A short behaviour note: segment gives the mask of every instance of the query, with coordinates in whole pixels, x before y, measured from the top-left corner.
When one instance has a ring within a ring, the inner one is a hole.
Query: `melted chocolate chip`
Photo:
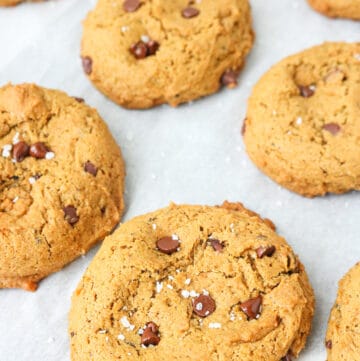
[[[141,4],[140,0],[125,0],[123,4],[123,7],[124,11],[129,12],[134,12],[139,8]]]
[[[247,316],[249,320],[256,319],[260,316],[260,312],[262,303],[262,298],[263,297],[259,296],[258,297],[250,299],[244,303],[240,304],[240,308]]]
[[[261,259],[261,258],[266,257],[264,256],[271,257],[273,255],[276,250],[275,246],[271,246],[265,247],[262,246],[256,249],[256,251],[257,257]]]
[[[193,312],[199,316],[204,318],[208,316],[214,312],[216,308],[216,304],[214,300],[210,296],[206,295],[201,295],[194,299],[193,304]]]
[[[78,102],[80,103],[84,103],[86,101],[84,99],[80,97],[74,97],[76,96],[72,97]]]
[[[147,55],[147,45],[143,41],[139,41],[131,46],[130,50],[133,55],[134,55],[136,59],[144,59]]]
[[[147,56],[150,56],[155,54],[159,48],[159,43],[153,40],[150,40],[147,44]]]
[[[314,89],[310,86],[300,86],[302,85],[298,86],[300,93],[302,97],[308,98],[314,95]]]
[[[31,156],[38,159],[42,159],[45,158],[46,154],[49,150],[43,142],[38,142],[32,145],[31,145],[29,153],[30,155]]]
[[[237,79],[238,74],[234,71],[230,69],[227,69],[223,74],[221,78],[221,82],[223,86],[226,86],[230,88],[234,88],[238,84]]]
[[[157,325],[153,322],[149,322],[146,326],[142,335],[141,336],[141,344],[145,346],[153,345],[155,346],[159,344],[160,340],[159,333],[159,329]]]
[[[64,216],[65,220],[71,225],[72,225],[76,224],[79,220],[79,216],[77,214],[77,210],[74,206],[70,205],[63,208]]]
[[[290,351],[283,357],[282,357],[281,361],[292,361],[291,353]]]
[[[323,126],[323,129],[331,133],[331,134],[335,136],[336,135],[340,132],[341,128],[338,124],[334,123],[328,123]]]
[[[12,154],[14,159],[18,162],[22,162],[29,154],[29,152],[30,148],[26,142],[22,141],[20,141],[13,146],[13,149]]]
[[[214,251],[218,252],[222,252],[222,251],[224,247],[223,245],[219,240],[215,239],[209,239],[209,241],[211,245],[214,250]]]
[[[137,59],[143,59],[147,57],[155,54],[159,48],[159,43],[153,40],[150,40],[150,41],[146,43],[142,41],[140,41],[136,43],[131,46],[130,51],[135,57]]]
[[[81,58],[82,60],[82,64],[84,72],[88,75],[90,75],[92,72],[92,58],[88,57],[90,56],[86,56]]]
[[[176,252],[180,244],[179,240],[174,239],[171,237],[163,237],[156,242],[157,248],[162,252],[166,254],[170,255],[175,252]]]
[[[195,17],[199,15],[200,11],[197,9],[193,7],[187,7],[182,10],[182,16],[187,19]]]
[[[97,174],[98,170],[96,166],[92,163],[89,161],[88,161],[84,164],[84,168],[85,172],[86,172],[94,176],[94,178]]]
[[[326,348],[328,349],[332,349],[332,341],[331,340],[327,340],[325,343]]]

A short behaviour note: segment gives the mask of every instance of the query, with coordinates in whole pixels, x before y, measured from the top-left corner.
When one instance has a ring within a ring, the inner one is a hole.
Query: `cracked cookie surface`
[[[322,13],[327,16],[332,17],[341,17],[348,18],[356,20],[360,20],[360,1],[356,0],[308,0],[309,4],[316,10]]]
[[[356,361],[360,360],[360,338],[359,334],[360,328],[360,315],[359,311],[360,305],[360,262],[349,271],[339,283],[339,288],[336,302],[332,310],[330,315],[325,345],[327,349],[327,361]]]
[[[37,282],[49,274],[58,270],[71,261],[85,252],[93,245],[111,232],[118,222],[123,211],[124,166],[120,150],[111,135],[107,127],[96,111],[83,103],[82,99],[75,99],[59,91],[44,89],[32,84],[15,85],[7,85],[0,89],[0,288],[11,288],[18,287],[30,290],[36,290]]]
[[[302,195],[311,197],[328,193],[340,193],[360,189],[360,129],[359,125],[360,113],[359,99],[360,95],[360,43],[325,43],[284,59],[269,70],[255,86],[249,101],[244,130],[244,139],[247,151],[253,162],[267,175],[283,186]]]
[[[231,87],[236,86],[236,78],[253,43],[253,37],[249,2],[245,0],[225,0],[220,2],[205,0],[199,3],[180,0],[129,0],[125,1],[99,0],[94,10],[89,13],[84,23],[81,53],[85,72],[96,87],[111,99],[119,104],[129,108],[148,108],[159,104],[168,103],[173,106],[216,92],[222,84]]]
[[[108,237],[90,265],[73,296],[69,322],[72,361],[78,361],[86,359],[108,361],[123,359],[150,360],[177,360],[207,360],[278,361],[284,357],[297,356],[303,347],[310,330],[314,307],[314,295],[303,266],[284,239],[276,235],[272,223],[247,210],[239,203],[225,203],[220,207],[174,205],[133,219],[121,225],[115,233]]]

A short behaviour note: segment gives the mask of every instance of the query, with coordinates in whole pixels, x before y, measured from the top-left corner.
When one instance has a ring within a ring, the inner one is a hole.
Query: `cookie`
[[[316,10],[322,13],[327,16],[332,17],[341,17],[348,18],[356,20],[360,20],[360,4],[359,0],[308,0],[309,4]]]
[[[247,152],[252,160],[264,173],[283,186],[302,195],[310,197],[332,193],[340,193],[360,189],[360,145],[359,141],[360,133],[359,123],[360,109],[358,102],[360,95],[360,43],[325,43],[284,59],[270,69],[255,86],[249,101],[246,119],[243,130]]]
[[[359,312],[360,304],[360,262],[349,271],[339,283],[339,288],[336,302],[332,310],[330,315],[325,345],[327,349],[327,361],[349,361],[360,360],[360,339],[359,335],[360,327],[360,316]]]
[[[107,127],[95,110],[84,104],[83,99],[70,97],[60,91],[44,89],[32,84],[8,85],[0,88],[0,265],[0,288],[22,288],[28,290],[35,290],[39,280],[63,267],[72,260],[85,253],[90,247],[110,233],[117,224],[123,211],[124,166],[120,150],[111,135]]]
[[[290,360],[292,355],[297,356],[304,346],[311,327],[311,322],[314,310],[314,295],[303,266],[284,239],[277,235],[271,222],[263,220],[254,213],[246,210],[242,205],[225,202],[221,207],[174,205],[133,219],[123,224],[114,234],[107,238],[85,274],[73,296],[70,315],[71,361],[90,359],[94,361],[129,359],[142,360],[170,360],[209,360],[210,355],[219,360],[268,361]]]
[[[244,63],[245,58],[252,46],[253,40],[250,7],[247,0],[233,0],[193,2],[182,0],[125,0],[99,0],[95,9],[91,11],[84,22],[81,54],[84,71],[97,88],[116,103],[128,108],[148,108],[165,103],[175,106],[216,92],[222,84],[233,88],[237,83],[237,75]]]

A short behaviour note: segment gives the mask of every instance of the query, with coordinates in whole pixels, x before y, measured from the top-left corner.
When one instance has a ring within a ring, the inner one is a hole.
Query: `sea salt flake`
[[[169,284],[167,284],[167,288],[172,290],[173,288],[173,286]]]
[[[45,159],[50,160],[54,158],[55,156],[56,155],[52,152],[47,152],[45,155]]]
[[[168,277],[169,280],[173,281],[174,279],[174,277],[170,275]]]
[[[209,294],[209,292],[205,289],[203,289],[203,295],[208,296]]]
[[[125,340],[125,336],[123,334],[119,334],[117,338],[118,338],[118,340],[124,341]]]
[[[191,281],[191,279],[189,278],[187,278],[184,283],[186,284],[184,285],[190,285]]]
[[[173,240],[179,240],[179,237],[175,234],[173,234],[172,237]]]
[[[30,177],[29,179],[29,183],[33,185],[34,184],[36,183],[36,178],[34,177]]]
[[[157,226],[156,224],[152,224],[152,229],[155,230],[156,230]]]
[[[15,134],[12,141],[14,145],[20,142],[19,136],[20,136],[19,132],[15,132],[17,133]]]
[[[3,146],[2,151],[2,156],[6,158],[10,157],[11,155],[12,146],[11,144],[7,144]]]
[[[182,290],[181,293],[182,297],[185,298],[189,298],[190,296],[190,292],[187,290]]]
[[[102,329],[97,332],[100,334],[106,334],[108,331],[104,329]]]
[[[163,287],[163,283],[161,282],[156,282],[156,292],[159,293],[162,291]]]
[[[214,323],[209,323],[209,328],[212,329],[220,329],[222,327],[221,324],[222,323],[212,322]]]
[[[301,125],[303,121],[301,117],[297,117],[296,122],[297,125]]]
[[[150,40],[149,36],[145,35],[142,35],[141,37],[141,41],[145,42],[143,43],[148,43]]]
[[[19,200],[19,198],[17,195],[13,200],[12,202],[15,203]]]
[[[123,326],[127,329],[131,331],[136,327],[130,323],[126,316],[123,316],[120,321]]]
[[[197,303],[195,307],[197,309],[195,310],[201,311],[203,309],[203,305],[200,301],[199,303]]]
[[[121,29],[122,32],[124,33],[128,31],[129,30],[129,26],[122,26]]]

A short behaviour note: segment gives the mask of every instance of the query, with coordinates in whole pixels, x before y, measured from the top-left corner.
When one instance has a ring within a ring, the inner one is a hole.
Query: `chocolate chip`
[[[262,246],[256,249],[257,257],[261,259],[262,258],[266,256],[269,257],[271,257],[274,253],[276,249],[275,246],[264,247]]]
[[[180,244],[179,240],[173,239],[173,237],[163,237],[156,242],[157,248],[162,252],[166,254],[170,255],[175,252],[176,252]]]
[[[285,355],[287,356],[282,357],[281,361],[292,361],[291,353],[290,351]]]
[[[245,119],[242,125],[241,131],[241,135],[244,136],[246,132],[246,119]]]
[[[300,86],[302,85],[298,86],[298,87],[300,91],[301,96],[307,98],[308,98],[314,95],[314,91],[313,87],[309,86]]]
[[[206,295],[201,295],[194,299],[193,304],[193,309],[194,313],[203,318],[208,316],[214,312],[216,308],[216,304],[214,300],[210,296]]]
[[[258,297],[250,299],[244,303],[240,304],[240,308],[247,316],[249,320],[256,319],[260,316],[261,310],[262,300],[262,296],[258,296]]]
[[[153,345],[155,346],[159,344],[160,340],[159,333],[159,329],[157,325],[153,322],[148,322],[141,336],[141,344],[145,346]]]
[[[13,146],[13,149],[12,154],[14,159],[18,162],[22,162],[29,154],[29,152],[30,148],[26,142],[22,141],[20,141]]]
[[[123,7],[124,11],[129,12],[134,12],[140,7],[141,3],[139,0],[125,0],[123,4]]]
[[[88,57],[90,56],[86,56],[81,58],[82,60],[82,64],[84,71],[87,75],[90,75],[92,72],[92,58]]]
[[[326,348],[328,349],[332,349],[332,341],[331,340],[327,340],[325,343]]]
[[[221,78],[221,82],[223,86],[227,86],[229,88],[233,88],[238,85],[237,78],[238,74],[234,71],[230,69],[227,69],[223,74]]]
[[[79,216],[77,214],[77,210],[74,206],[70,205],[65,207],[64,206],[63,211],[65,216],[64,217],[67,222],[71,225],[72,225],[76,224],[79,220]]]
[[[49,150],[43,142],[38,142],[32,145],[31,145],[29,153],[30,155],[31,156],[38,159],[42,159],[45,158],[46,154]]]
[[[75,332],[72,331],[70,334],[71,337],[74,337],[75,336]]]
[[[157,42],[153,40],[150,40],[147,44],[147,56],[150,56],[155,54],[159,48],[160,44]]]
[[[209,241],[211,245],[214,250],[214,251],[218,252],[222,252],[222,251],[224,247],[223,245],[219,240],[215,239],[209,239]]]
[[[334,123],[328,123],[323,126],[323,129],[331,133],[331,134],[335,136],[336,135],[340,132],[341,128],[338,124]]]
[[[142,42],[144,41],[140,41],[132,45],[130,49],[132,53],[135,57],[137,59],[142,59],[146,57],[147,55],[147,51],[148,51],[146,43]]]
[[[200,11],[197,9],[193,7],[187,7],[182,10],[182,16],[187,19],[195,17],[199,15]]]
[[[85,172],[86,172],[94,176],[94,178],[97,174],[98,169],[97,168],[94,164],[89,161],[88,161],[84,164],[84,168]]]
[[[74,97],[76,96],[72,97],[78,102],[80,103],[84,103],[86,101],[84,99],[80,97]]]

